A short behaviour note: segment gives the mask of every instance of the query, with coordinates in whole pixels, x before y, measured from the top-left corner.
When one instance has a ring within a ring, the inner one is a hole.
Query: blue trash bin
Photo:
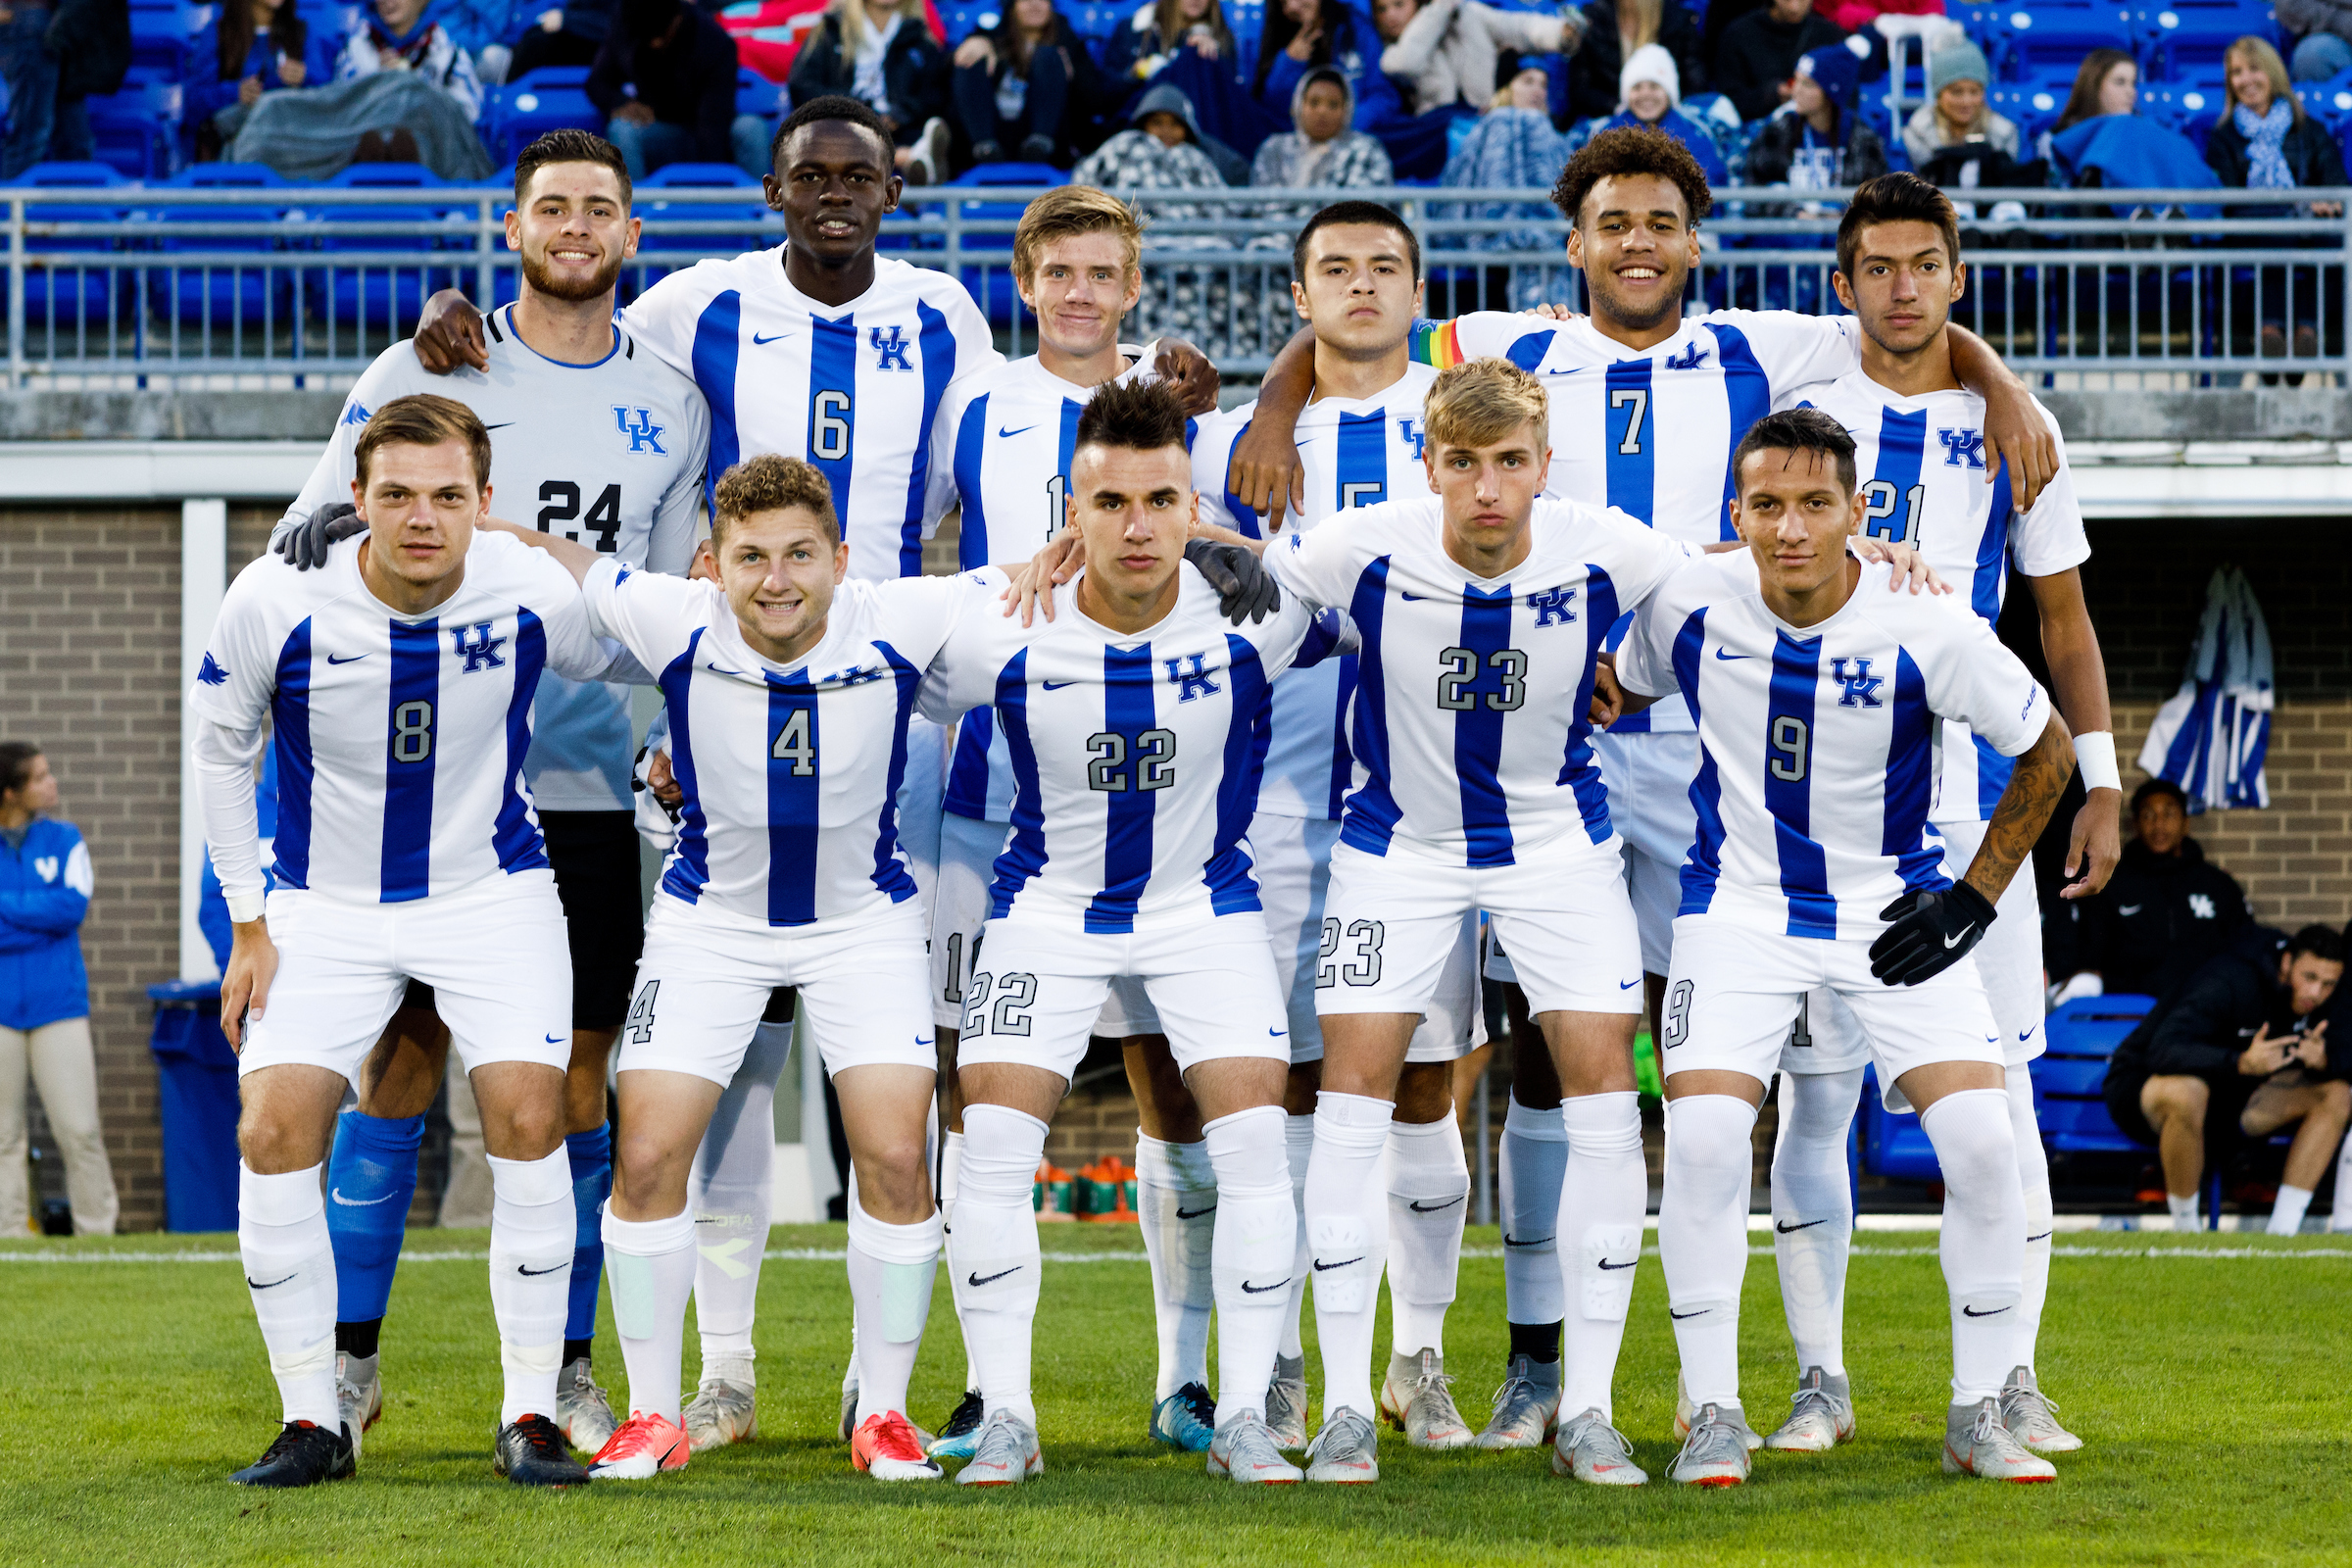
[[[151,1048],[158,1069],[168,1230],[173,1232],[216,1232],[236,1230],[239,1183],[237,1059],[220,1027],[220,983],[175,981],[149,987],[148,994],[157,1006]]]

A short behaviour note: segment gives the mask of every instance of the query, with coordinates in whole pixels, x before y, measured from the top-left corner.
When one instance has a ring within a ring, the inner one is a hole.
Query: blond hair
[[[2293,120],[2299,123],[2305,117],[2305,111],[2298,95],[2294,92],[2285,64],[2274,46],[2260,36],[2246,35],[2234,40],[2225,52],[2225,74],[2231,64],[2251,64],[2269,79],[2274,104],[2284,100],[2291,108]],[[2216,122],[2217,127],[2228,124],[2238,104],[2233,92],[2224,89],[2225,104]]]
[[[729,467],[718,480],[713,497],[712,534],[714,543],[722,541],[729,524],[757,514],[798,508],[816,516],[829,543],[839,545],[840,529],[829,483],[821,471],[803,460],[770,453],[760,455]]]
[[[1663,13],[1663,0],[1617,0],[1616,11],[1622,50],[1628,57],[1635,49],[1656,42],[1662,28]]]
[[[365,490],[371,459],[377,449],[394,443],[432,447],[455,441],[466,447],[477,491],[488,489],[492,451],[488,432],[470,407],[436,394],[412,394],[387,402],[369,417],[354,448],[355,473]]]
[[[1029,203],[1016,227],[1013,242],[1013,270],[1016,280],[1023,286],[1032,285],[1043,248],[1055,241],[1101,231],[1117,234],[1125,253],[1125,272],[1131,275],[1139,270],[1143,233],[1142,223],[1127,204],[1094,186],[1066,185],[1053,189]]]
[[[880,32],[867,14],[864,0],[834,0],[834,7],[840,18],[844,46],[853,53],[859,48],[866,36]],[[919,30],[930,33],[928,10],[924,5],[916,4],[906,8],[902,14],[903,21],[911,22]]]
[[[1441,371],[1424,397],[1424,420],[1427,439],[1437,445],[1470,448],[1492,445],[1532,422],[1542,431],[1547,422],[1547,396],[1542,383],[1526,369],[1499,358],[1465,361]]]

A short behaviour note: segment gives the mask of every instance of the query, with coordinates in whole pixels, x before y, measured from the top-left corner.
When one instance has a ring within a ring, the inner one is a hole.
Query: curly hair
[[[722,540],[730,524],[759,513],[798,508],[816,516],[829,543],[840,543],[840,526],[829,483],[821,471],[803,460],[771,453],[760,455],[729,467],[719,478],[713,494],[712,532],[714,540]]]
[[[1580,224],[1585,198],[1603,179],[1644,175],[1665,179],[1680,188],[1685,201],[1687,222],[1694,226],[1711,213],[1713,199],[1705,173],[1686,145],[1663,129],[1628,126],[1600,131],[1566,163],[1550,196],[1554,206],[1572,225]]]

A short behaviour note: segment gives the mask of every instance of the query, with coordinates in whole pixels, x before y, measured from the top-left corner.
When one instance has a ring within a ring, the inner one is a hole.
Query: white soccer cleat
[[[1727,1488],[1743,1484],[1750,1472],[1749,1451],[1758,1445],[1747,1441],[1753,1437],[1737,1405],[1728,1411],[1712,1401],[1695,1409],[1685,1444],[1670,1467],[1669,1480],[1682,1484],[1710,1488]]]
[[[2026,1448],[2003,1422],[1999,1399],[1987,1397],[1972,1405],[1953,1404],[1948,1411],[1942,1467],[1945,1474],[1965,1474],[1982,1479],[2027,1484],[2051,1482],[2056,1476],[2055,1465]]]
[[[1303,1357],[1288,1358],[1277,1356],[1275,1375],[1267,1390],[1264,1408],[1266,1423],[1278,1448],[1284,1451],[1297,1451],[1304,1448],[1308,1441],[1306,1427],[1307,1394],[1303,1371]]]
[[[1304,1480],[1304,1472],[1282,1457],[1272,1434],[1259,1412],[1244,1410],[1218,1427],[1207,1450],[1205,1465],[1208,1475],[1226,1477],[1238,1484],[1296,1484]]]
[[[1380,1479],[1377,1458],[1377,1430],[1371,1419],[1344,1405],[1327,1416],[1307,1451],[1306,1481],[1313,1483],[1367,1485]]]
[[[1764,1446],[1779,1451],[1808,1452],[1826,1451],[1854,1438],[1856,1423],[1846,1375],[1831,1376],[1817,1366],[1806,1368],[1791,1400],[1792,1414],[1763,1441]]]
[[[1018,1484],[1043,1473],[1044,1467],[1038,1437],[1033,1425],[1002,1407],[992,1413],[981,1429],[973,1457],[956,1476],[959,1486],[1003,1486]]]
[[[559,1376],[555,1423],[574,1449],[593,1455],[601,1450],[619,1425],[605,1391],[595,1382],[590,1359],[580,1356],[564,1367]]]
[[[1380,1414],[1404,1432],[1408,1446],[1421,1449],[1442,1450],[1470,1446],[1476,1440],[1450,1395],[1451,1377],[1445,1373],[1443,1353],[1425,1348],[1409,1357],[1393,1355],[1379,1399]]]
[[[1491,1420],[1475,1441],[1478,1447],[1491,1450],[1535,1449],[1554,1437],[1561,1395],[1559,1363],[1543,1364],[1522,1353],[1509,1357],[1505,1379],[1493,1397]]]
[[[756,1439],[758,1429],[755,1386],[724,1378],[704,1379],[693,1398],[683,1407],[683,1426],[696,1452]]]
[[[1551,1467],[1556,1475],[1599,1486],[1641,1486],[1649,1478],[1634,1461],[1629,1441],[1615,1429],[1598,1408],[1591,1408],[1559,1427],[1553,1446]]]
[[[942,1467],[926,1454],[918,1432],[902,1412],[884,1412],[869,1416],[857,1430],[851,1443],[854,1468],[871,1475],[878,1481],[935,1481],[945,1478]]]
[[[2055,1418],[2056,1404],[2041,1394],[2032,1368],[2020,1365],[2012,1371],[1999,1396],[2002,1422],[2024,1446],[2039,1454],[2076,1451],[2083,1446],[2081,1438],[2061,1426]]]
[[[1674,1436],[1678,1443],[1687,1440],[1698,1409],[1690,1399],[1682,1375],[1678,1370],[1676,1412],[1673,1428]],[[1745,1424],[1743,1418],[1740,1424],[1750,1453],[1764,1446],[1764,1439]]]
[[[357,1357],[338,1350],[336,1358],[336,1385],[339,1416],[350,1437],[353,1458],[360,1454],[364,1432],[381,1418],[383,1404],[378,1356]]]

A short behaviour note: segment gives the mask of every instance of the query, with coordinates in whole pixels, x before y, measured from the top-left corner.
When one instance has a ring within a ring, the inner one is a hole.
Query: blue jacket
[[[89,1011],[87,979],[77,934],[87,911],[93,884],[90,858],[78,830],[70,823],[45,817],[32,820],[21,851],[0,837],[0,1026],[24,1031],[62,1019],[86,1016]]]
[[[277,72],[277,49],[265,32],[254,40],[244,65],[235,77],[223,79],[220,74],[218,21],[211,21],[193,34],[183,47],[183,114],[188,124],[200,123],[238,99],[239,86],[246,75],[260,75],[264,91],[283,90],[287,85]],[[340,38],[314,17],[310,19],[304,46],[305,89],[331,85]]]

